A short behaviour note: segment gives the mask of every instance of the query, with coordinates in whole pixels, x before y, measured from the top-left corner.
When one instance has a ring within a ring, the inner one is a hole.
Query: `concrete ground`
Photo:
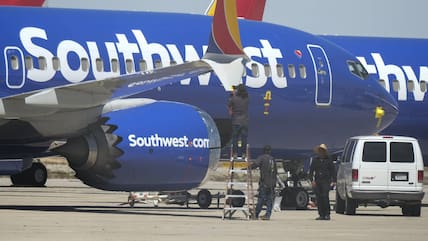
[[[221,220],[222,210],[213,207],[207,210],[199,209],[196,204],[191,204],[189,208],[183,206],[162,204],[157,209],[151,204],[138,204],[133,208],[123,204],[127,199],[128,193],[103,191],[88,187],[75,179],[49,179],[46,188],[32,188],[10,187],[10,181],[6,178],[0,178],[0,240],[44,240],[66,241],[71,240],[122,240],[126,241],[149,240],[217,240],[258,240],[327,240],[331,241],[340,240],[378,240],[427,240],[428,234],[428,200],[425,196],[422,217],[402,217],[400,208],[392,207],[384,209],[377,207],[358,208],[356,216],[337,215],[333,213],[331,221],[314,221],[317,214],[316,210],[296,211],[290,210],[274,213],[270,221],[254,220],[250,221],[244,220],[241,213],[236,213],[236,220]],[[214,192],[222,190],[224,183],[209,182],[205,186]]]

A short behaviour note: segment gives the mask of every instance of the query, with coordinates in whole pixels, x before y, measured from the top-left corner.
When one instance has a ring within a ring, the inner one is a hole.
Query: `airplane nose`
[[[377,105],[374,110],[374,116],[377,121],[377,123],[376,127],[379,132],[386,128],[394,121],[397,116],[399,112],[398,104],[394,97],[387,92],[383,87],[379,86],[379,87],[376,92],[375,97],[377,104]]]

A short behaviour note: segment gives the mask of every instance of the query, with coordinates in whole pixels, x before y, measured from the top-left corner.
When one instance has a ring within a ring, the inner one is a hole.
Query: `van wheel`
[[[355,199],[351,199],[353,198],[346,197],[345,204],[346,209],[345,211],[346,215],[354,215],[356,214],[356,210],[358,203],[357,205],[357,200]]]
[[[402,214],[405,216],[413,216],[417,217],[421,216],[421,205],[419,204],[415,204],[417,205],[404,205],[402,208]]]
[[[335,209],[336,213],[340,214],[344,214],[345,210],[345,200],[343,200],[340,196],[336,190],[336,207]]]

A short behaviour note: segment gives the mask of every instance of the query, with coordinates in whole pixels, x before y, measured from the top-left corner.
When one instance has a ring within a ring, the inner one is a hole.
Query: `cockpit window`
[[[360,62],[352,61],[348,60],[350,61],[347,61],[349,71],[360,78],[364,80],[368,78],[369,75],[367,71],[364,67]]]

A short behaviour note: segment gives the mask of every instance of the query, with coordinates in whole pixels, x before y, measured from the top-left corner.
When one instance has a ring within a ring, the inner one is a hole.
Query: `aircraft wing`
[[[96,80],[49,88],[7,97],[0,99],[0,119],[23,119],[27,117],[49,116],[60,111],[69,111],[85,109],[101,106],[112,100],[123,98],[147,91],[152,89],[174,83],[184,79],[194,77],[212,71],[216,74],[226,91],[231,90],[233,85],[241,84],[244,71],[244,63],[248,58],[243,51],[236,16],[236,7],[233,1],[220,1],[216,7],[219,13],[214,16],[207,52],[201,60],[193,61],[167,67],[100,80]]]
[[[243,70],[242,58],[238,58],[230,63],[224,64],[218,64],[216,60],[216,56],[212,56],[206,59],[184,63],[167,67],[100,80],[95,80],[35,91],[7,97],[0,100],[0,118],[9,119],[19,119],[27,117],[43,116],[51,114],[61,110],[72,110],[95,107],[102,105],[112,100],[127,97],[170,84],[172,84],[184,79],[194,77],[213,71],[217,74],[226,90],[227,90],[238,81]],[[231,73],[238,73],[232,76]]]

